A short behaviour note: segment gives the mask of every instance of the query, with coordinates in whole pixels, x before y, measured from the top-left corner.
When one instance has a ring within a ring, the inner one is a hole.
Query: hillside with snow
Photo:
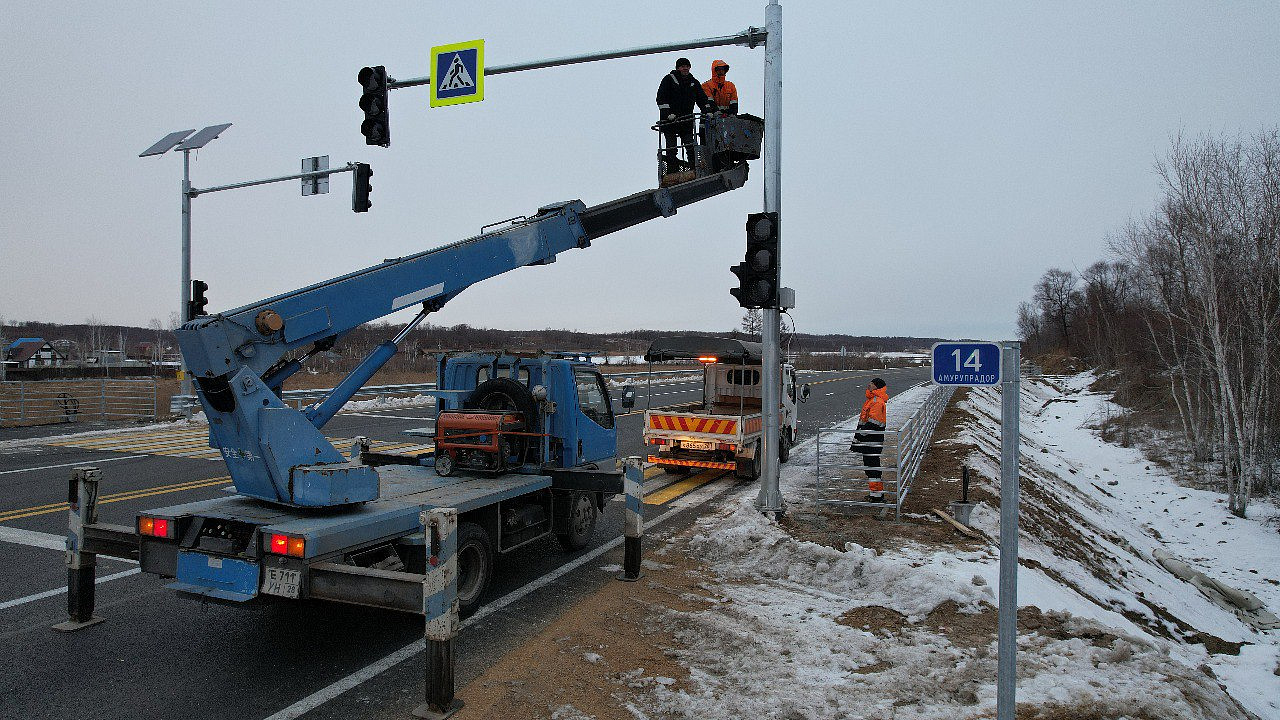
[[[704,517],[688,539],[691,559],[702,564],[704,605],[659,610],[673,634],[667,651],[688,671],[688,681],[649,689],[641,703],[652,716],[699,718],[994,718],[996,673],[995,614],[998,567],[999,391],[975,388],[949,412],[926,464],[945,465],[933,479],[922,478],[906,504],[903,522],[815,505],[814,442],[796,447],[781,480],[790,513],[781,523],[763,518],[753,507],[754,492],[741,492],[721,511]],[[1117,411],[1107,396],[1090,391],[1091,374],[1026,381],[1022,393],[1018,696],[1020,718],[1280,718],[1280,630],[1267,630],[1269,612],[1280,609],[1280,510],[1263,502],[1252,504],[1249,519],[1234,518],[1219,493],[1182,487],[1137,450],[1103,442],[1095,426]],[[961,461],[978,471],[974,525],[986,538],[964,539],[930,513],[952,494]],[[926,391],[920,387],[894,399],[890,413],[902,418]],[[1255,608],[1249,612],[1222,601],[1224,592]],[[1170,571],[1198,577],[1195,585]]]

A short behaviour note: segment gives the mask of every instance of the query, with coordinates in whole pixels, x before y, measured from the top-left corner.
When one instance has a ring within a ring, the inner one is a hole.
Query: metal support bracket
[[[65,632],[75,631],[101,623],[105,619],[94,615],[96,554],[85,551],[85,526],[94,524],[97,518],[98,491],[101,474],[99,468],[88,467],[74,469],[68,485],[69,521],[66,555],[68,620],[53,626],[54,630]]]

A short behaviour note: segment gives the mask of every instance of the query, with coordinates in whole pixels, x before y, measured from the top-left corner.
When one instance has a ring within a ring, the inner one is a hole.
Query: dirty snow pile
[[[1046,619],[1019,633],[1018,699],[1061,717],[1247,718],[1242,706],[1262,718],[1280,718],[1280,678],[1275,677],[1279,633],[1257,633],[1150,560],[1150,550],[1162,543],[1201,569],[1261,596],[1270,608],[1280,607],[1280,592],[1263,578],[1277,573],[1280,537],[1257,520],[1230,520],[1214,493],[1191,493],[1150,467],[1136,451],[1105,445],[1088,426],[1108,401],[1083,390],[1090,380],[1082,376],[1061,390],[1026,382],[1023,401],[1023,486],[1041,486],[1023,494],[1019,605],[1045,609],[1020,615]],[[746,491],[719,514],[702,519],[690,546],[713,573],[702,586],[712,596],[707,610],[668,611],[678,659],[691,671],[687,689],[658,686],[647,695],[653,711],[663,716],[697,718],[990,718],[995,710],[996,652],[994,636],[962,632],[965,618],[984,614],[993,628],[999,563],[994,542],[975,550],[908,543],[884,553],[849,542],[842,550],[796,539],[753,509],[755,491]],[[974,391],[964,407],[973,417],[957,441],[978,446],[970,460],[997,494],[999,393]],[[812,510],[814,447],[811,439],[797,447],[783,471],[782,489],[790,508]],[[890,401],[891,424],[923,399],[928,389],[919,387]],[[1198,631],[1215,637],[1215,648],[1246,641],[1240,655],[1213,655],[1191,639]],[[999,511],[984,505],[975,511],[980,528],[994,539]],[[1068,538],[1040,507],[1069,512],[1067,522],[1079,525]],[[1062,412],[1036,413],[1045,400],[1070,393]],[[1091,488],[1105,466],[1113,499]],[[1219,540],[1239,544],[1222,551]]]

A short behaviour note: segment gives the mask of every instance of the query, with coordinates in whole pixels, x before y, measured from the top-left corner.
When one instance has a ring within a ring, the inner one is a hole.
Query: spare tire
[[[529,389],[524,385],[509,378],[498,377],[483,382],[472,392],[464,404],[465,408],[472,409],[520,412],[524,419],[524,432],[535,433],[539,432],[539,423],[538,406]],[[513,451],[524,461],[527,460],[526,448],[531,445],[529,436],[512,436]]]

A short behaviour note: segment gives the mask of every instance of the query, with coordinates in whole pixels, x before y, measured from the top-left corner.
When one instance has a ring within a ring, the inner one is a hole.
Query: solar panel
[[[220,133],[231,126],[231,122],[207,127],[201,130],[193,136],[185,140],[178,145],[176,149],[181,150],[186,150],[197,149],[202,147],[212,140],[218,137]]]
[[[167,152],[189,135],[194,132],[194,128],[170,133],[142,152],[138,157],[143,157],[161,154]]]

